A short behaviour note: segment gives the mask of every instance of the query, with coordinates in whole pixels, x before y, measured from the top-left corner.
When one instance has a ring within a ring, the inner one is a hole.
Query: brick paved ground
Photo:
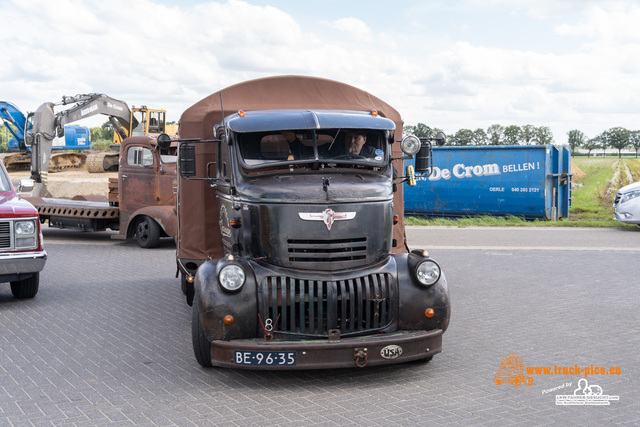
[[[593,253],[444,249],[431,252],[447,270],[453,305],[452,323],[444,338],[443,351],[427,364],[415,363],[371,369],[297,372],[255,372],[200,368],[193,357],[190,339],[190,310],[184,302],[175,274],[174,249],[170,244],[156,250],[143,250],[131,244],[88,238],[88,234],[68,243],[48,238],[49,261],[42,274],[40,291],[34,300],[18,301],[12,298],[8,284],[0,284],[0,425],[147,425],[152,426],[231,425],[449,425],[559,424],[563,425],[640,424],[639,374],[640,322],[637,313],[638,253]],[[573,391],[541,392],[571,381],[575,386],[580,376],[534,376],[533,386],[496,385],[492,380],[503,356],[516,351],[526,366],[565,365],[621,366],[621,376],[591,376],[587,380],[602,387],[605,394],[621,396],[608,407],[555,406],[555,395]]]

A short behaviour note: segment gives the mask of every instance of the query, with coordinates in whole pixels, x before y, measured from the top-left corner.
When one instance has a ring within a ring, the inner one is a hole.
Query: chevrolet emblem
[[[329,208],[328,208],[322,212],[316,213],[308,213],[299,212],[299,216],[302,220],[313,221],[323,221],[330,231],[332,226],[335,221],[344,220],[350,220],[356,217],[356,212],[336,212]]]

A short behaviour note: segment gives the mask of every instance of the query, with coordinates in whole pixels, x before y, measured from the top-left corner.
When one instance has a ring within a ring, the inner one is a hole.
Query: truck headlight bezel
[[[218,274],[218,281],[221,287],[225,290],[229,292],[236,292],[240,290],[244,284],[246,280],[246,274],[242,266],[236,263],[230,263],[223,266],[220,270]]]
[[[32,235],[36,233],[37,229],[36,225],[34,220],[21,220],[19,221],[15,221],[14,228],[16,235]]]
[[[23,220],[15,221],[13,226],[14,228],[14,246],[16,250],[34,249],[38,247],[38,235],[39,231],[35,219],[30,219],[28,220]]]
[[[405,154],[413,156],[418,153],[421,147],[421,142],[418,137],[412,135],[408,135],[403,138],[401,142],[401,149]]]
[[[440,267],[438,263],[432,259],[428,258],[418,263],[415,267],[414,274],[416,278],[420,284],[426,287],[431,286],[438,282],[441,276],[442,272]]]

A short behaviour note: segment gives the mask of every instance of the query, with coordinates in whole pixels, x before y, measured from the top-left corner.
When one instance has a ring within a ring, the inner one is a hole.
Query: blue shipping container
[[[536,218],[556,219],[568,217],[571,193],[570,151],[568,146],[511,146],[433,147],[433,170],[429,177],[417,175],[415,187],[404,186],[405,213],[432,216],[512,215]]]

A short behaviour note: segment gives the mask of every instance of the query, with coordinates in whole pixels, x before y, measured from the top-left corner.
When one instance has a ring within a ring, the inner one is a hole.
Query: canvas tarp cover
[[[399,113],[388,104],[367,92],[346,84],[326,79],[301,76],[280,76],[251,80],[228,87],[212,94],[193,105],[182,114],[180,121],[180,138],[214,139],[214,125],[222,123],[223,115],[221,100],[225,116],[241,110],[246,111],[286,109],[342,110],[365,111],[377,110],[380,115],[394,121],[396,140],[402,137],[402,122]],[[178,201],[179,217],[178,254],[179,259],[203,260],[210,258],[215,259],[224,256],[218,222],[218,210],[214,191],[206,181],[188,181],[181,178]],[[394,228],[394,238],[398,243],[395,252],[406,252],[407,248],[404,234],[402,185],[398,185],[394,201],[395,212],[402,219]],[[214,161],[215,150],[212,144],[196,144],[197,166],[198,171],[204,171],[208,162]],[[394,157],[402,157],[399,143],[395,143],[393,147]],[[403,174],[401,162],[394,164],[399,174]]]

